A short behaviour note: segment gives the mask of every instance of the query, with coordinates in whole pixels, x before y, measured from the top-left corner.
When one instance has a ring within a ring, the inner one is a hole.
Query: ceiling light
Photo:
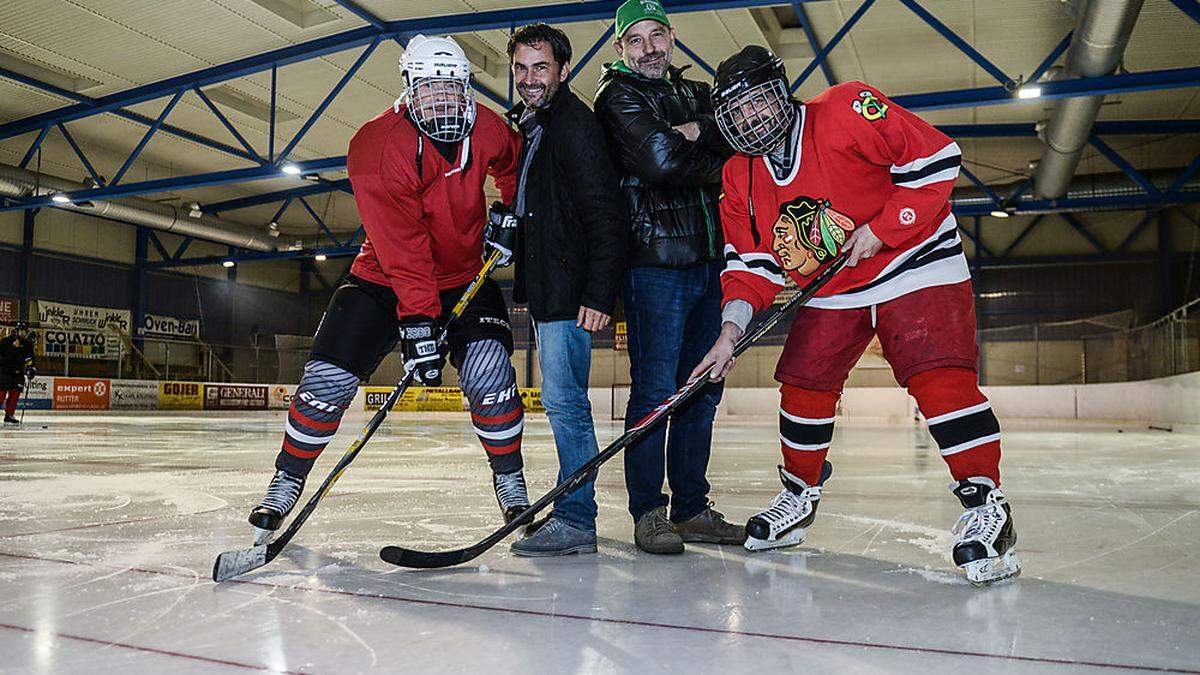
[[[271,221],[268,226],[268,235],[274,238],[278,238],[280,235],[279,227],[277,222]]]
[[[222,266],[226,268],[232,268],[236,265],[235,261],[231,260],[225,260],[222,262]]]
[[[314,260],[318,262],[323,262],[327,260],[327,258],[326,254],[321,253],[314,255]]]
[[[189,205],[189,216],[192,218],[199,218],[203,215],[201,205],[194,202]]]
[[[1030,99],[1039,98],[1042,94],[1042,90],[1040,86],[1034,85],[1027,85],[1017,88],[1017,95],[1019,99]]]
[[[291,175],[297,175],[301,174],[301,170],[299,166],[293,163],[289,162],[281,166],[281,170],[284,174]]]
[[[54,193],[51,198],[53,202],[63,204],[70,203],[71,199],[67,195],[63,193]]]
[[[997,209],[990,212],[990,215],[997,218],[1007,218],[1011,215],[1003,210]]]

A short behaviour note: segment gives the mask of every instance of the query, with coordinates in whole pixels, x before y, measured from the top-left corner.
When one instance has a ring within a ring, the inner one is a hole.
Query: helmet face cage
[[[746,155],[765,155],[777,148],[789,135],[796,115],[785,81],[777,78],[771,79],[746,88],[717,102],[715,114],[719,129],[733,148]]]
[[[468,80],[451,77],[423,77],[411,82],[405,94],[410,117],[422,132],[434,140],[445,142],[458,142],[470,134],[476,114],[476,98]]]

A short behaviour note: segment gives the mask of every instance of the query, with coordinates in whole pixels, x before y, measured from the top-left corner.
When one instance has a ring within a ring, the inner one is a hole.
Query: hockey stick
[[[370,439],[387,416],[396,402],[413,381],[416,368],[411,364],[405,364],[405,374],[358,437],[344,454],[320,487],[283,533],[272,541],[245,549],[222,552],[214,562],[212,579],[217,582],[223,581],[263,566],[272,561],[289,542],[315,509],[320,500],[325,496]],[[500,252],[495,252],[485,260],[482,268],[467,288],[451,312],[437,339],[439,347],[446,341],[450,324],[461,316],[466,307],[476,294],[499,260]]]
[[[20,425],[24,427],[24,415],[28,405],[29,391],[32,384],[32,379],[26,374],[24,390],[21,393],[22,404],[20,421]]]
[[[601,452],[595,456],[507,524],[483,540],[466,548],[441,552],[423,552],[396,546],[385,546],[380,552],[381,559],[394,565],[416,568],[442,568],[467,562],[477,557],[525,524],[531,522],[535,515],[559,497],[577,488],[592,479],[600,466],[623,450],[643,437],[707,386],[709,370],[691,380]],[[845,264],[845,258],[839,258],[798,293],[765,318],[751,331],[744,335],[735,345],[732,355],[737,356],[745,351],[764,335],[792,308],[806,304]]]

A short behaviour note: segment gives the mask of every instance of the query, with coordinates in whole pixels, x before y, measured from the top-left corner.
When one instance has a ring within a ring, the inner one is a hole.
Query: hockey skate
[[[493,474],[493,484],[498,504],[506,524],[513,520],[529,507],[529,498],[523,472],[519,470],[511,473],[499,473]]]
[[[248,519],[254,530],[254,545],[258,546],[269,541],[271,537],[280,527],[284,518],[289,514],[296,504],[304,488],[305,478],[279,469],[275,474],[261,503],[253,509]]]
[[[3,420],[3,424],[7,426],[20,426],[21,422],[19,419],[14,416],[10,415],[6,415]]]
[[[784,488],[772,501],[768,508],[751,517],[746,524],[746,539],[743,546],[751,552],[797,545],[803,542],[808,528],[814,520],[823,484],[832,472],[831,464],[827,460],[822,467],[820,484],[810,486],[780,466],[779,471]]]
[[[963,568],[969,582],[976,587],[984,586],[1019,575],[1020,565],[1013,551],[1017,538],[1009,507],[1002,490],[987,477],[970,477],[950,486],[966,510],[951,531],[959,537],[953,549],[954,563]]]

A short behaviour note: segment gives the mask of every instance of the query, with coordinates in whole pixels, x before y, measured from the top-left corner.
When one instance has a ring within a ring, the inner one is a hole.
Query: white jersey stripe
[[[990,402],[986,401],[979,404],[926,419],[927,425],[934,425],[956,419],[985,410],[991,409]]]
[[[913,171],[917,171],[934,162],[957,155],[961,155],[961,151],[957,143],[953,141],[941,149],[929,156],[916,159],[904,165],[892,165],[890,170],[892,174],[899,173],[905,173]]]
[[[818,425],[828,424],[835,422],[836,417],[820,418],[807,418],[793,415],[780,408],[779,412],[780,415],[793,422],[801,424]]]
[[[990,442],[997,441],[1001,438],[1001,433],[996,433],[991,435],[971,440],[958,445],[942,449],[940,452],[942,456],[947,456],[975,448]]]
[[[477,426],[473,425],[475,431],[479,436],[488,440],[506,440],[514,437],[523,430],[524,421],[523,417],[520,422],[514,427],[510,429],[499,431],[486,431],[482,430]]]
[[[789,448],[794,450],[803,451],[817,451],[824,450],[830,447],[830,443],[808,445],[795,443],[786,438],[781,435],[780,438],[781,442]]]
[[[927,176],[918,178],[910,181],[896,182],[895,186],[913,189],[919,188],[931,184],[951,180],[956,180],[959,173],[959,167],[951,167]]]
[[[314,445],[322,445],[326,444],[331,440],[333,433],[328,436],[323,437],[313,436],[299,431],[293,426],[289,418],[285,422],[285,431],[287,435],[302,443]]]

